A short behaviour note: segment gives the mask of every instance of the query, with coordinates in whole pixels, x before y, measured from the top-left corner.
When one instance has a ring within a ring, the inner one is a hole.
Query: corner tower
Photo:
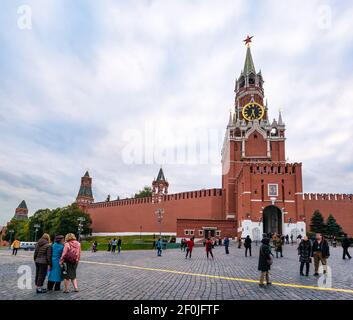
[[[88,171],[87,170],[83,177],[81,177],[81,183],[79,191],[76,199],[76,203],[81,207],[85,207],[94,201],[92,190],[92,179],[89,175]]]
[[[15,212],[14,219],[21,220],[27,220],[28,218],[28,209],[25,200],[22,200],[22,201],[16,209]]]

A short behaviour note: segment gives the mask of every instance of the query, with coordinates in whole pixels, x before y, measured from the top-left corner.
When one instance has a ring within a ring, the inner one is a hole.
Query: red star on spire
[[[245,40],[243,40],[245,43],[245,45],[250,45],[248,44],[252,42],[251,38],[252,40],[253,36],[251,36],[250,38],[249,34]]]

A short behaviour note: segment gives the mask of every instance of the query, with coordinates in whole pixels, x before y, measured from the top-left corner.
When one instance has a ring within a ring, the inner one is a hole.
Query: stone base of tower
[[[264,233],[264,226],[262,222],[247,220],[243,220],[241,223],[241,227],[239,227],[238,232],[241,236],[241,238],[245,238],[249,235],[252,240],[261,240]],[[293,234],[294,240],[300,234],[302,237],[306,235],[306,225],[304,221],[300,221],[296,223],[282,223],[282,234],[291,236]]]

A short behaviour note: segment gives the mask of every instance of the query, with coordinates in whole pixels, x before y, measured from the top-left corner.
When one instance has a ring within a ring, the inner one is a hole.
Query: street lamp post
[[[8,231],[10,235],[9,247],[11,247],[13,235],[14,233],[14,229],[13,231],[12,229]]]
[[[157,215],[157,219],[160,225],[160,239],[162,236],[162,223],[164,211],[162,208],[160,208],[155,212]]]
[[[34,226],[35,230],[35,243],[37,240],[37,233],[40,227],[40,225],[39,224],[35,224]]]
[[[79,221],[78,230],[78,239],[79,243],[81,239],[81,234],[83,230],[83,223],[85,220],[85,218],[83,217],[79,217],[77,220]]]

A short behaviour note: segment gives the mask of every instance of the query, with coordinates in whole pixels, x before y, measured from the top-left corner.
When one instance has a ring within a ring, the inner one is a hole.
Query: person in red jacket
[[[189,258],[191,258],[192,252],[194,245],[194,237],[191,237],[193,238],[189,238],[191,239],[187,241],[186,246],[187,246],[186,253],[186,258],[185,256],[186,260],[189,255]]]
[[[213,244],[211,239],[209,238],[208,238],[205,244],[206,250],[207,260],[209,257],[209,253],[211,256],[213,260],[214,258],[212,251]]]

